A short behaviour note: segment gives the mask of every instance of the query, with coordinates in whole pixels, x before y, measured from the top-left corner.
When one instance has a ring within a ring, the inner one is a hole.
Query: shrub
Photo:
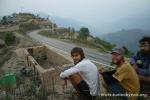
[[[16,39],[15,35],[13,33],[9,32],[7,33],[6,33],[5,37],[4,37],[6,45],[11,45],[15,43]]]

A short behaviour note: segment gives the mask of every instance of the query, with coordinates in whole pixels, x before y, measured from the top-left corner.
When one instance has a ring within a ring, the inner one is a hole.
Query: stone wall
[[[24,49],[25,61],[26,65],[32,69],[34,73],[34,75],[38,77],[41,81],[42,85],[43,86],[47,89],[52,89],[51,85],[55,84],[56,73],[57,75],[58,73],[59,67],[61,71],[61,67],[62,67],[67,64],[69,64],[72,62],[68,60],[54,51],[50,50],[48,47],[44,46],[37,46],[39,47],[34,47],[26,48]],[[42,64],[41,62],[42,59]]]

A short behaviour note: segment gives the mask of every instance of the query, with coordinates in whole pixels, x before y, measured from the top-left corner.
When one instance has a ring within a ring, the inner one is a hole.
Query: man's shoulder
[[[85,65],[90,62],[88,59],[84,59],[82,60],[77,64],[76,65],[80,66]]]
[[[90,60],[85,58],[85,59],[82,60],[81,63],[90,63],[91,61]]]
[[[137,51],[137,53],[133,56],[136,58],[140,58],[142,55],[143,54],[139,51]]]
[[[127,67],[131,65],[128,63],[130,62],[126,61],[120,66],[125,67]]]
[[[129,70],[131,66],[130,63],[126,62],[125,62],[121,65],[120,69],[125,70]]]
[[[83,59],[81,62],[81,65],[83,65],[86,66],[84,65],[89,66],[96,66],[91,60],[87,59]]]

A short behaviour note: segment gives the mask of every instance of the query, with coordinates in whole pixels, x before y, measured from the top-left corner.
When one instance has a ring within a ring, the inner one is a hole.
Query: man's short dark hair
[[[139,39],[139,43],[141,43],[141,44],[145,42],[149,42],[147,43],[150,44],[150,37],[148,36],[143,37],[140,41]]]
[[[81,60],[85,58],[85,56],[82,48],[78,47],[74,47],[71,51],[71,55],[72,57],[74,53],[79,53],[81,56]]]

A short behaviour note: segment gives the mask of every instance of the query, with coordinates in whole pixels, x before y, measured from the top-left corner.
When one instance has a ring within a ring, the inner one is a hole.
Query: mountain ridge
[[[101,38],[109,42],[117,44],[117,46],[125,46],[130,50],[133,52],[136,52],[138,49],[138,42],[142,37],[146,36],[150,36],[150,31],[146,31],[141,29],[131,29],[125,30],[127,29],[123,29],[120,31],[114,32],[99,36],[101,37]]]

